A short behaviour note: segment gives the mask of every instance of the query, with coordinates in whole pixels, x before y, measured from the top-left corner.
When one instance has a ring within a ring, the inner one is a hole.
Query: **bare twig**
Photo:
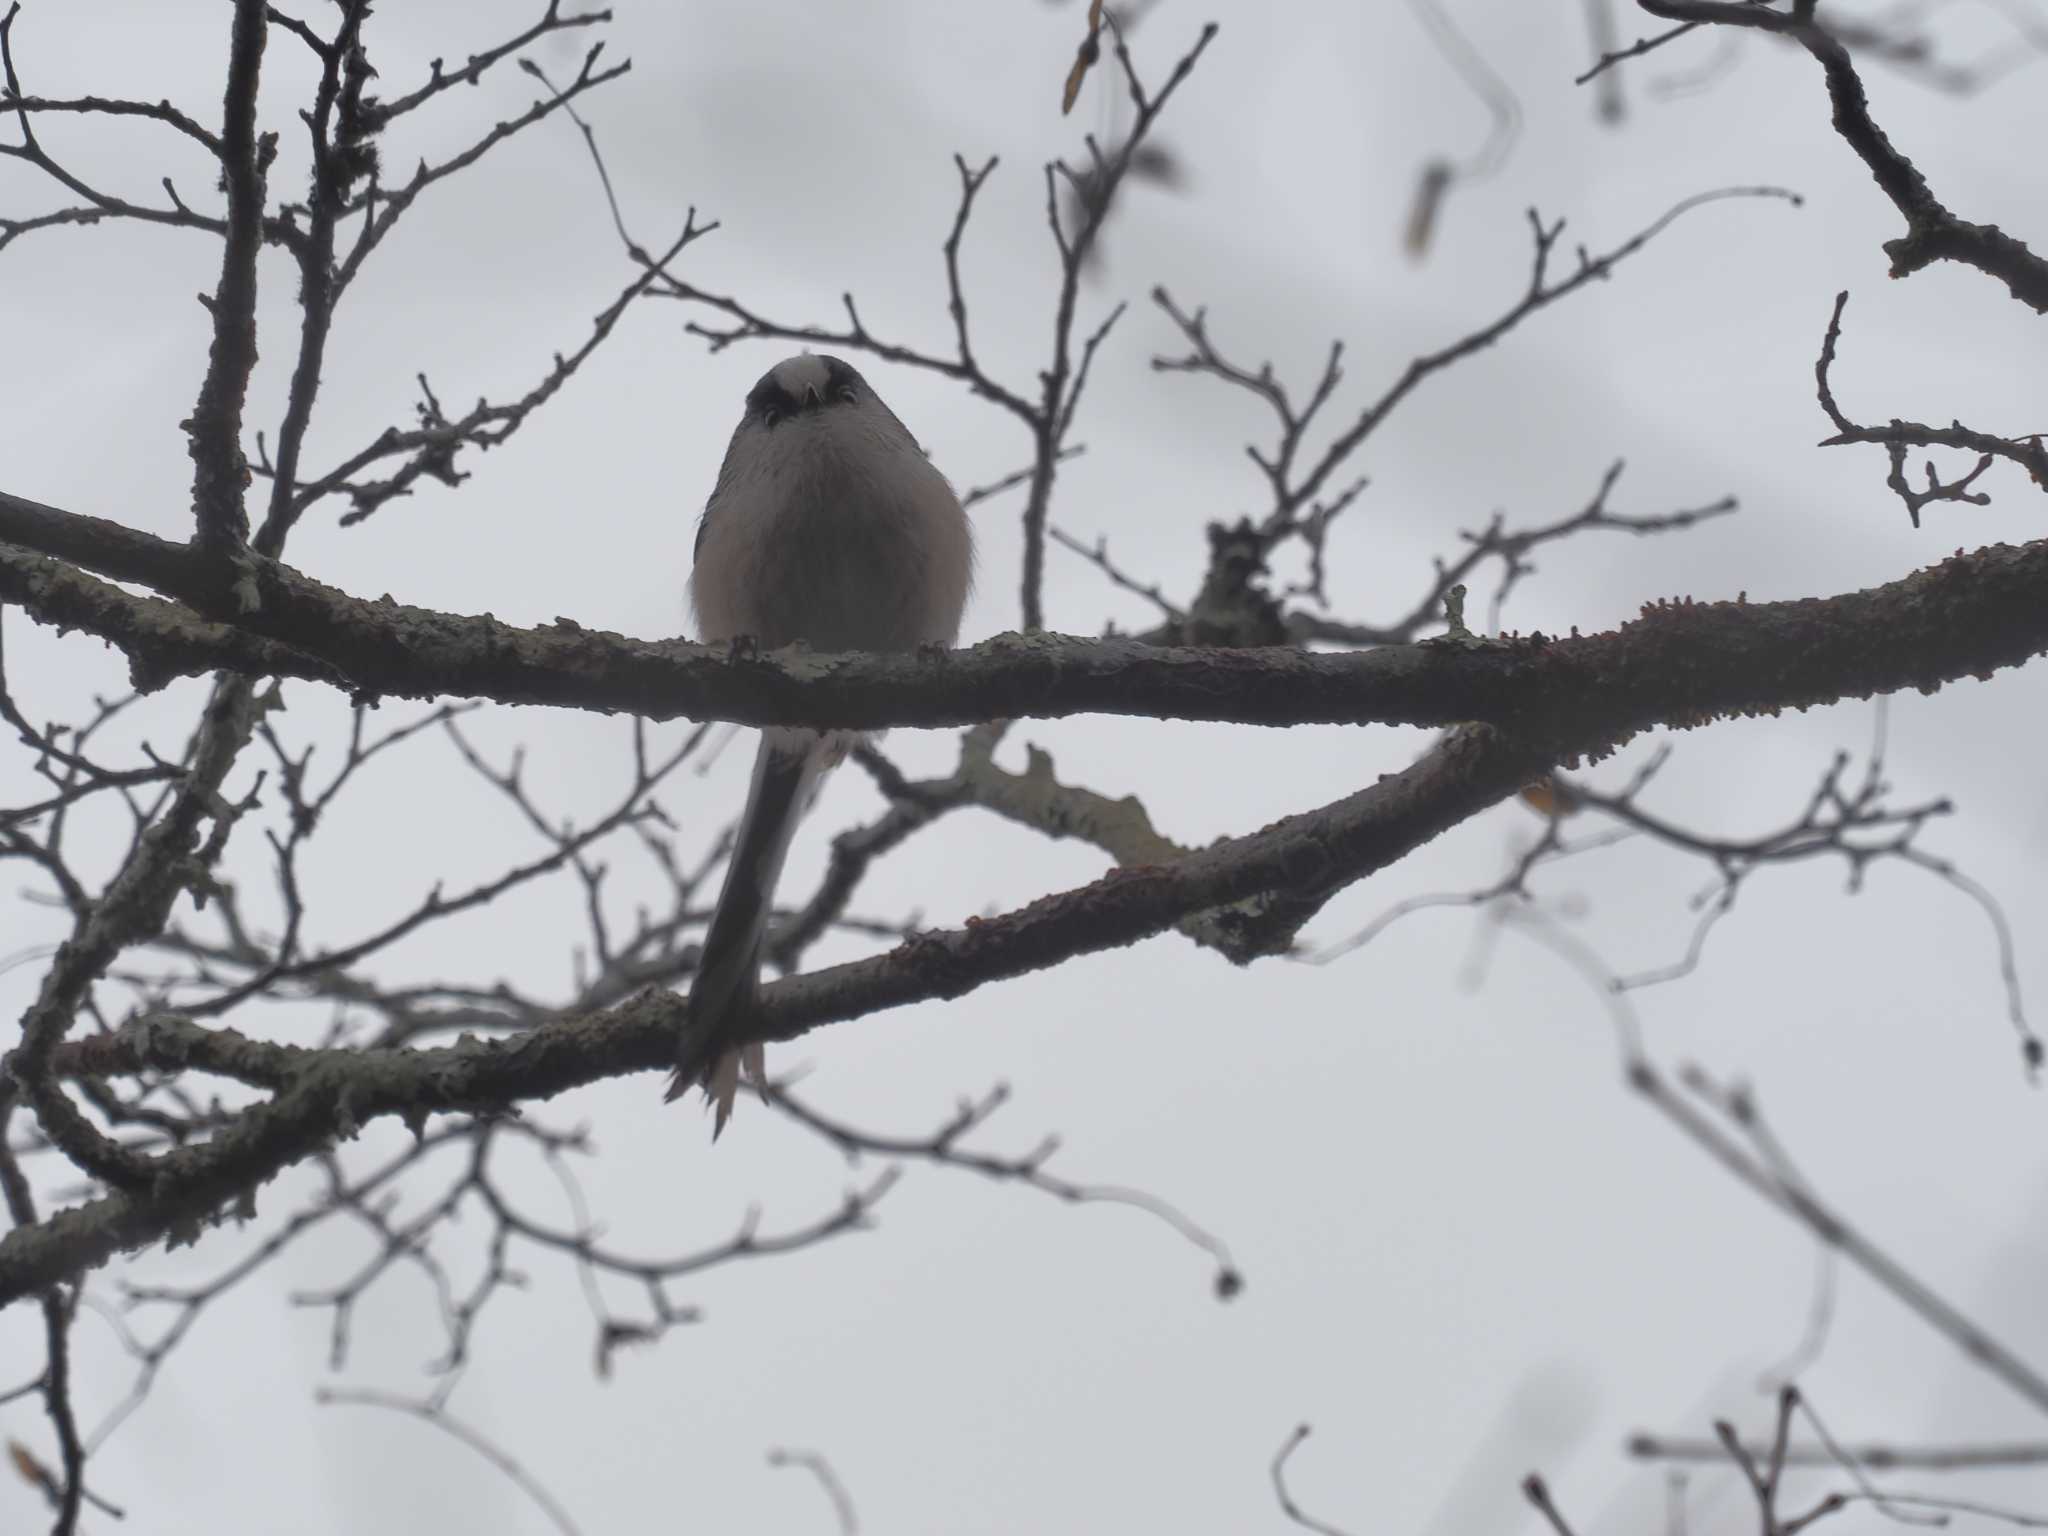
[[[778,1448],[770,1449],[767,1455],[768,1465],[775,1468],[793,1467],[809,1472],[822,1487],[833,1507],[838,1530],[842,1536],[856,1536],[859,1528],[856,1509],[847,1490],[827,1460],[818,1452]]]
[[[1531,1473],[1523,1479],[1522,1488],[1525,1498],[1543,1517],[1557,1536],[1576,1536],[1556,1505],[1550,1493],[1546,1480],[1536,1473]]]
[[[1933,501],[1957,501],[1981,506],[1989,503],[1990,495],[1969,488],[2000,457],[2022,466],[2041,490],[2048,493],[2048,451],[2040,432],[2006,439],[1965,427],[1958,421],[1943,429],[1895,418],[1883,427],[1860,426],[1850,421],[1838,407],[1830,381],[1848,295],[1846,290],[1838,293],[1815,369],[1820,404],[1837,431],[1820,445],[1877,444],[1886,448],[1890,464],[1887,483],[1905,505],[1913,525],[1918,528],[1922,508]],[[1931,461],[1925,464],[1926,489],[1914,490],[1905,477],[1907,449],[1937,446],[1971,451],[1978,455],[1977,464],[1956,481],[1941,482]]]
[[[1858,1444],[1846,1447],[1793,1443],[1785,1450],[1785,1466],[1834,1466],[1845,1457],[1870,1471],[1964,1472],[1997,1468],[2048,1464],[2048,1442],[1986,1443],[1946,1445]],[[1727,1459],[1727,1448],[1717,1439],[1663,1436],[1642,1432],[1629,1437],[1626,1447],[1628,1455],[1646,1461],[1717,1462]],[[1765,1456],[1768,1449],[1749,1444],[1747,1453],[1753,1457]]]
[[[478,1431],[449,1414],[440,1398],[416,1400],[371,1390],[322,1388],[315,1391],[315,1401],[325,1405],[350,1405],[383,1408],[412,1417],[443,1431],[483,1457],[528,1495],[563,1536],[580,1536],[580,1529],[564,1507],[521,1463]]]
[[[1286,1484],[1285,1473],[1287,1463],[1297,1449],[1311,1434],[1312,1426],[1304,1423],[1297,1426],[1283,1443],[1271,1462],[1270,1476],[1281,1511],[1291,1522],[1320,1536],[1348,1536],[1342,1530],[1308,1515],[1295,1500]]]
[[[1218,1299],[1230,1300],[1243,1289],[1243,1279],[1224,1244],[1165,1201],[1147,1193],[1121,1186],[1074,1183],[1047,1172],[1045,1164],[1059,1148],[1057,1137],[1046,1137],[1028,1153],[1013,1158],[973,1151],[959,1145],[1009,1100],[1008,1085],[1000,1084],[978,1100],[962,1099],[954,1114],[932,1134],[923,1138],[888,1136],[861,1131],[818,1112],[793,1096],[783,1084],[769,1087],[769,1100],[796,1122],[826,1138],[851,1161],[864,1154],[919,1161],[960,1169],[1000,1182],[1019,1182],[1073,1204],[1110,1203],[1141,1209],[1169,1226],[1216,1261],[1213,1287]]]
[[[1829,92],[1836,132],[1860,158],[1906,222],[1907,233],[1885,243],[1895,277],[1906,276],[1942,259],[1971,265],[2004,283],[2014,298],[2038,312],[2048,313],[2048,262],[1996,226],[1971,223],[1956,216],[1936,197],[1923,173],[1892,142],[1871,116],[1867,95],[1846,43],[1815,20],[1812,0],[1797,0],[1789,12],[1741,0],[1638,0],[1643,10],[1665,19],[1756,29],[1797,42],[1821,65]]]

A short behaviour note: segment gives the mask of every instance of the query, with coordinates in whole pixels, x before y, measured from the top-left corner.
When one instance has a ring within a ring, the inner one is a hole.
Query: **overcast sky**
[[[1297,1422],[1316,1426],[1293,1465],[1299,1499],[1340,1527],[1449,1536],[1529,1528],[1516,1481],[1541,1467],[1582,1532],[1638,1530],[1662,1511],[1661,1477],[1620,1454],[1631,1428],[1703,1434],[1716,1413],[1765,1424],[1757,1380],[1803,1333],[1816,1247],[1625,1091],[1608,1005],[1554,950],[1454,909],[1416,914],[1336,964],[1232,967],[1172,935],[942,1003],[836,1026],[779,1053],[820,1106],[872,1129],[921,1133],[998,1080],[1016,1091],[987,1140],[1016,1152],[1057,1130],[1059,1172],[1154,1191],[1228,1242],[1248,1284],[1221,1306],[1205,1258],[1145,1215],[914,1168],[869,1232],[682,1288],[706,1317],[593,1381],[591,1322],[570,1266],[525,1253],[528,1289],[493,1302],[452,1407],[540,1478],[585,1530],[828,1533],[833,1515],[813,1482],[764,1463],[771,1445],[824,1452],[875,1532],[1278,1531],[1266,1464]],[[1807,198],[1700,208],[1617,272],[1416,393],[1356,464],[1373,484],[1331,541],[1333,612],[1363,622],[1404,613],[1463,528],[1571,513],[1624,456],[1614,509],[1643,515],[1739,496],[1742,512],[1678,537],[1591,537],[1548,550],[1506,610],[1510,628],[1607,629],[1653,598],[1823,595],[1893,579],[1962,547],[2039,535],[2040,493],[2001,467],[1987,508],[1936,504],[1913,530],[1874,450],[1822,449],[1812,364],[1836,291],[1852,292],[1836,387],[1849,415],[2042,429],[2041,321],[1962,267],[1889,282],[1880,246],[1900,221],[1829,126],[1819,74],[1805,56],[1752,41],[1706,89],[1658,97],[1645,87],[1715,56],[1701,37],[1635,67],[1620,127],[1596,122],[1577,1],[1456,0],[1451,8],[1521,101],[1523,132],[1492,177],[1457,189],[1420,265],[1398,243],[1418,167],[1480,146],[1488,120],[1406,5],[1161,0],[1134,40],[1154,81],[1212,16],[1223,30],[1162,124],[1185,184],[1134,192],[1116,217],[1083,320],[1134,301],[1102,357],[1055,521],[1183,600],[1200,582],[1206,521],[1262,510],[1243,446],[1266,431],[1249,398],[1148,365],[1176,339],[1146,291],[1208,306],[1217,343],[1306,387],[1332,338],[1347,344],[1341,422],[1406,364],[1511,305],[1527,278],[1529,205],[1605,250],[1697,190],[1769,181]],[[664,242],[691,206],[723,223],[680,267],[774,316],[835,322],[848,289],[877,333],[941,349],[949,336],[938,251],[958,194],[952,155],[999,156],[963,254],[979,352],[996,375],[1035,393],[1055,278],[1039,166],[1109,119],[1099,76],[1070,120],[1056,112],[1080,6],[880,0],[857,6],[620,0],[606,49],[635,67],[585,103],[637,239]],[[1881,864],[1853,899],[1835,862],[1755,878],[1690,979],[1632,995],[1653,1057],[1750,1082],[1801,1169],[1836,1208],[2028,1359],[2048,1369],[2048,1154],[1981,912],[1923,871]],[[326,508],[294,536],[293,563],[350,591],[530,624],[560,616],[645,637],[681,633],[689,535],[747,388],[787,345],[706,352],[675,306],[648,303],[515,442],[348,530]],[[341,1232],[295,1249],[203,1321],[93,1468],[136,1532],[551,1530],[544,1513],[484,1461],[410,1418],[313,1402],[318,1384],[423,1391],[441,1334],[432,1294],[408,1275],[365,1304],[346,1368],[329,1370],[326,1315],[287,1298],[343,1276],[368,1250]],[[307,457],[322,468],[408,415],[420,370],[450,406],[523,391],[630,277],[580,137],[548,123],[424,201],[347,303]],[[188,232],[104,228],[37,233],[0,255],[5,489],[180,538],[190,519],[183,418],[202,372],[217,246]],[[596,1131],[588,1194],[616,1247],[661,1255],[725,1237],[756,1202],[771,1229],[829,1210],[851,1177],[817,1142],[748,1102],[714,1152],[696,1104],[665,1108],[651,1076],[586,1089],[540,1113]],[[1954,798],[1925,840],[2004,901],[2037,1024],[2048,1009],[2048,800],[2039,763],[2048,673],[2038,668],[1892,702],[1888,773],[1901,801]],[[1191,846],[1320,804],[1412,759],[1427,734],[1079,720],[1018,726],[1071,783],[1143,797],[1161,831]],[[346,801],[310,865],[320,942],[341,943],[408,909],[438,876],[468,882],[540,850],[436,742]],[[1843,1439],[2030,1438],[2048,1426],[1857,1273],[1843,1270],[1827,1349],[1802,1380]],[[14,33],[27,90],[171,98],[204,120],[218,115],[226,5],[29,0]],[[2043,241],[2041,67],[1964,100],[1871,66],[1874,112],[1958,214]],[[1683,733],[1648,805],[1695,828],[1741,836],[1794,818],[1833,753],[1870,742],[1871,704]],[[1104,857],[965,811],[879,869],[857,910],[948,924],[1094,878]],[[1628,844],[1560,868],[1541,889],[1546,917],[1622,973],[1682,955],[1707,867]],[[568,988],[581,895],[564,885],[400,948],[382,974]],[[560,814],[595,815],[627,771],[624,722],[498,709],[473,731],[494,753],[527,743],[529,783]],[[1487,883],[1540,824],[1510,803],[1343,895],[1308,935],[1332,945],[1402,898]],[[958,486],[986,484],[1027,460],[1015,423],[940,380],[874,364],[868,375]],[[540,5],[420,0],[375,15],[371,54],[391,92],[521,26]],[[169,173],[196,206],[216,196],[196,148],[146,124],[72,122],[45,140],[141,198]],[[5,617],[10,681],[37,718],[123,683],[117,657]],[[395,173],[525,108],[534,83],[504,69],[388,139]],[[978,510],[980,577],[966,639],[1018,625],[1016,500]],[[1151,621],[1146,605],[1054,550],[1047,619],[1072,633]],[[291,356],[294,280],[268,253],[253,421],[275,421]],[[788,889],[808,890],[834,830],[875,812],[875,792],[843,774],[797,841]],[[97,1423],[133,1371],[106,1327],[80,1323],[80,1411]],[[739,803],[744,745],[673,804],[698,848]],[[288,146],[273,186],[294,189],[301,62],[276,39],[263,104]],[[213,1275],[248,1241],[230,1232],[126,1271],[141,1280]],[[295,740],[332,739],[342,701],[293,684],[283,721]],[[1720,1470],[1695,1480],[1696,1530],[1738,1529],[1751,1517]],[[7,866],[7,957],[58,932]],[[39,1368],[39,1330],[19,1309],[0,1326],[0,1387]],[[2006,37],[1990,7],[1939,10],[1966,59]],[[199,693],[172,689],[131,732],[172,749]],[[951,741],[902,731],[888,748],[911,771],[943,770]],[[5,162],[0,208],[40,212],[51,191]],[[649,869],[620,860],[619,911],[661,896]],[[0,1527],[32,1528],[40,1501],[4,1481]],[[0,1012],[33,995],[36,963],[0,973]],[[45,1444],[33,1403],[0,1408],[8,1434]],[[249,838],[228,872],[260,888],[268,855]],[[2009,1478],[1997,1492],[2048,1511],[2048,1480]],[[272,1221],[312,1187],[292,1177],[262,1197]],[[537,1169],[535,1208],[571,1220]],[[1618,784],[1652,739],[1598,772]]]

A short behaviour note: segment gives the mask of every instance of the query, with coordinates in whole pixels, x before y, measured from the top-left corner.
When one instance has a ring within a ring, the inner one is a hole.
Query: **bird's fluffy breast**
[[[887,414],[842,409],[784,423],[769,440],[736,439],[718,495],[708,509],[691,585],[701,631],[707,640],[749,635],[770,649],[801,640],[816,650],[897,650],[955,639],[970,577],[971,554],[966,520],[943,477]]]

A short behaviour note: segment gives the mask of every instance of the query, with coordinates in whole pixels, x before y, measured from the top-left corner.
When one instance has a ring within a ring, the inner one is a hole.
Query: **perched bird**
[[[854,368],[835,357],[803,354],[778,363],[752,388],[697,531],[690,591],[700,637],[709,643],[746,638],[765,650],[801,642],[814,652],[901,651],[955,640],[972,580],[971,530],[959,500],[905,427]],[[766,1089],[762,1047],[729,1044],[756,1004],[763,941],[774,892],[797,822],[813,800],[823,775],[862,739],[859,733],[774,727],[763,730],[747,800],[687,1002],[678,1060],[667,1099],[701,1083],[714,1113],[714,1139],[729,1118],[742,1072]]]

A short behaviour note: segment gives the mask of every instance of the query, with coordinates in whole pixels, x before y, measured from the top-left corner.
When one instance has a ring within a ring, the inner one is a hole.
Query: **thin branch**
[[[1836,1447],[1820,1444],[1790,1444],[1784,1455],[1785,1466],[1837,1466],[1844,1456],[1870,1471],[1966,1472],[2007,1467],[2048,1465],[2048,1442],[1986,1443],[1923,1445],[1881,1443]],[[1630,1436],[1626,1444],[1627,1454],[1639,1460],[1702,1463],[1726,1461],[1728,1452],[1718,1439],[1660,1436],[1643,1431]],[[1753,1458],[1767,1455],[1767,1448],[1751,1444],[1746,1449]]]
[[[1730,199],[1779,199],[1801,207],[1801,195],[1779,187],[1729,187],[1702,193],[1681,200],[1634,235],[1598,256],[1578,247],[1576,265],[1563,277],[1554,276],[1551,266],[1565,226],[1563,219],[1547,225],[1533,208],[1527,214],[1535,248],[1528,284],[1521,298],[1496,319],[1442,349],[1413,358],[1399,377],[1336,438],[1290,490],[1285,505],[1290,512],[1297,511],[1322,492],[1329,480],[1407,396],[1427,378],[1495,343],[1529,316],[1588,285],[1608,278],[1615,268],[1649,244],[1671,224],[1695,208]]]
[[[1059,162],[1047,168],[1048,218],[1062,261],[1061,283],[1055,309],[1051,363],[1041,374],[1041,394],[1033,426],[1036,448],[1034,470],[1022,516],[1023,548],[1021,585],[1022,627],[1028,632],[1043,628],[1043,582],[1046,527],[1060,450],[1085,385],[1089,362],[1122,308],[1114,311],[1084,343],[1077,370],[1073,354],[1073,336],[1080,282],[1117,193],[1163,108],[1190,74],[1219,29],[1208,23],[1154,95],[1144,89],[1122,30],[1107,11],[1115,38],[1115,50],[1135,112],[1131,128],[1108,157],[1101,155],[1092,138],[1088,141],[1093,167],[1078,226],[1070,234],[1062,229],[1052,192],[1056,172],[1072,183],[1078,174]]]
[[[626,75],[632,69],[630,60],[600,69],[598,62],[603,46],[601,42],[589,49],[575,79],[549,99],[535,102],[522,113],[498,123],[468,147],[433,165],[422,160],[404,184],[388,188],[373,179],[367,188],[350,198],[344,212],[362,215],[361,229],[335,274],[335,292],[345,291],[359,274],[366,260],[425,192],[474,164],[502,143],[560,111],[578,97]]]
[[[1288,1487],[1285,1478],[1286,1465],[1297,1449],[1311,1434],[1312,1426],[1304,1423],[1297,1426],[1283,1443],[1270,1464],[1270,1476],[1281,1511],[1291,1522],[1320,1536],[1347,1536],[1346,1532],[1308,1515],[1295,1500]]]
[[[1835,131],[1861,159],[1906,222],[1907,233],[1884,244],[1894,278],[1910,275],[1942,259],[1973,266],[2004,283],[2013,297],[2039,313],[2048,314],[2048,262],[1996,226],[1971,223],[1957,217],[1937,198],[1923,173],[1892,142],[1871,116],[1867,95],[1846,43],[1814,19],[1814,5],[1803,0],[1787,12],[1741,0],[1638,0],[1643,10],[1667,20],[1707,23],[1754,29],[1796,41],[1822,66],[1831,102]]]
[[[515,400],[495,404],[482,398],[460,417],[449,417],[423,375],[419,380],[423,400],[416,408],[418,425],[408,431],[393,427],[316,479],[293,485],[282,465],[258,471],[275,475],[280,494],[288,487],[291,494],[280,519],[288,526],[316,502],[338,492],[347,496],[352,508],[340,518],[343,527],[359,523],[396,498],[408,496],[423,478],[454,487],[467,478],[458,461],[464,447],[487,451],[503,444],[542,406],[552,399],[612,334],[625,311],[648,291],[656,276],[652,268],[631,282],[592,322],[590,333],[572,353],[555,353],[551,367],[531,389]],[[659,259],[665,262],[717,228],[716,224],[698,224],[692,209],[683,229]],[[404,460],[395,471],[381,478],[366,478],[363,471],[390,459]]]
[[[1860,426],[1850,421],[1838,407],[1829,375],[1836,355],[1848,292],[1838,293],[1816,365],[1817,390],[1821,406],[1837,430],[1820,445],[1875,444],[1886,447],[1891,468],[1886,481],[1906,506],[1914,528],[1919,526],[1922,507],[1933,501],[1957,501],[1981,506],[1989,503],[1989,494],[1969,490],[1972,484],[2000,457],[2022,466],[2039,488],[2048,493],[2048,450],[2040,433],[2006,439],[1965,427],[1957,420],[1944,429],[1895,418],[1883,427]],[[1925,465],[1926,488],[1915,491],[1905,478],[1907,448],[1934,446],[1968,450],[1979,455],[1976,465],[1955,482],[1941,482],[1931,461]]]
[[[786,1041],[834,1019],[854,1018],[929,996],[957,997],[985,983],[1135,941],[1188,915],[1296,882],[1304,869],[1321,870],[1317,884],[1335,886],[1389,863],[1541,773],[1542,764],[1490,732],[1457,733],[1423,762],[1327,807],[1149,869],[1122,869],[1098,882],[956,930],[922,934],[890,954],[779,981],[764,988],[747,1032]],[[266,1054],[290,1075],[281,1091],[205,1142],[149,1161],[145,1195],[115,1194],[87,1201],[0,1239],[0,1304],[203,1218],[342,1132],[384,1116],[467,1112],[554,1093],[621,1072],[672,1067],[682,1026],[680,999],[651,988],[600,1014],[555,1019],[509,1040],[472,1041],[430,1051],[272,1050]],[[159,1021],[75,1044],[53,1062],[57,1071],[119,1072],[121,1061],[234,1072],[243,1068],[250,1043],[223,1041],[224,1032]]]
[[[375,159],[364,95],[372,72],[363,53],[359,33],[369,10],[364,0],[346,0],[337,36],[325,56],[313,110],[307,117],[312,163],[307,237],[299,256],[301,325],[300,342],[278,438],[278,450],[269,505],[253,544],[257,552],[275,559],[281,551],[300,509],[292,502],[302,449],[318,390],[338,294],[334,258],[337,222],[356,181],[374,174]]]
[[[380,118],[385,123],[413,111],[442,92],[458,85],[476,85],[488,69],[551,33],[609,23],[613,18],[610,10],[563,14],[558,0],[550,0],[540,19],[504,42],[469,56],[462,67],[448,71],[439,57],[431,62],[429,81],[414,90],[381,104]]]
[[[1547,1483],[1539,1474],[1532,1473],[1523,1479],[1522,1490],[1526,1499],[1542,1516],[1557,1536],[1576,1536],[1556,1505],[1550,1493]]]
[[[40,1294],[44,1331],[45,1364],[37,1384],[59,1448],[61,1476],[44,1478],[44,1491],[57,1514],[51,1536],[73,1536],[83,1495],[85,1452],[79,1437],[71,1394],[70,1347],[71,1304],[55,1284]],[[38,1218],[32,1191],[6,1138],[14,1106],[11,1101],[0,1101],[0,1187],[14,1232],[34,1231]]]
[[[1574,78],[1574,85],[1584,85],[1629,60],[1640,57],[1663,47],[1705,24],[1695,21],[1682,23],[1662,33],[1646,36],[1625,47],[1601,53],[1587,70]]]
[[[767,1453],[768,1465],[775,1468],[796,1468],[809,1472],[821,1486],[832,1504],[840,1536],[856,1536],[859,1528],[856,1509],[849,1494],[827,1460],[820,1453],[777,1447]]]
[[[555,1528],[566,1536],[580,1536],[580,1529],[561,1503],[509,1453],[505,1452],[478,1431],[450,1415],[437,1399],[414,1400],[372,1390],[316,1388],[315,1401],[324,1405],[350,1405],[376,1407],[396,1411],[436,1427],[472,1449],[500,1471],[541,1508]]]
[[[221,140],[165,101],[152,104],[91,97],[58,101],[27,96],[22,87],[13,51],[13,26],[21,8],[16,0],[0,20],[0,112],[12,112],[21,135],[20,144],[0,144],[0,157],[16,159],[37,169],[81,202],[44,215],[0,219],[0,250],[22,235],[42,229],[91,226],[112,218],[199,230],[219,238],[229,235],[229,220],[197,214],[180,199],[169,176],[162,180],[169,208],[142,206],[94,188],[50,155],[35,134],[31,116],[44,112],[89,113],[117,116],[140,116],[161,121],[205,146],[216,163],[211,172],[218,176],[226,149]],[[300,236],[288,220],[263,214],[259,200],[256,210],[263,242],[296,250]]]
[[[1686,1097],[1676,1092],[1648,1060],[1637,1055],[1628,1065],[1628,1083],[1699,1147],[1769,1203],[1797,1221],[1835,1249],[1965,1355],[2036,1407],[2048,1411],[2048,1379],[1940,1296],[1799,1182],[1786,1180]],[[1722,1098],[1715,1105],[1739,1131],[1749,1134],[1760,1121],[1752,1097]]]
[[[862,1131],[819,1113],[792,1095],[784,1084],[769,1087],[768,1100],[795,1121],[825,1138],[852,1162],[863,1154],[922,1161],[972,1172],[998,1182],[1019,1182],[1072,1204],[1111,1203],[1139,1209],[1155,1217],[1212,1258],[1217,1266],[1212,1286],[1220,1300],[1230,1300],[1242,1291],[1244,1282],[1226,1246],[1170,1204],[1145,1192],[1121,1186],[1074,1183],[1047,1172],[1044,1165],[1060,1147],[1057,1137],[1046,1137],[1031,1152],[1013,1158],[970,1150],[959,1145],[1009,1100],[1008,1085],[999,1084],[979,1100],[962,1100],[953,1115],[927,1138],[912,1138],[880,1135]]]
[[[1342,380],[1342,344],[1333,344],[1317,380],[1299,404],[1266,362],[1254,369],[1229,361],[1212,339],[1204,309],[1185,310],[1161,287],[1152,296],[1189,345],[1181,356],[1154,355],[1153,370],[1207,375],[1254,395],[1274,414],[1276,433],[1272,449],[1246,449],[1265,482],[1272,504],[1249,536],[1248,556],[1261,563],[1289,538],[1302,538],[1312,554],[1312,579],[1303,590],[1320,602],[1323,543],[1332,521],[1354,502],[1367,483],[1362,475],[1343,481],[1352,459],[1386,423],[1398,407],[1427,379],[1503,339],[1531,316],[1612,273],[1686,212],[1703,204],[1731,198],[1776,198],[1800,205],[1799,195],[1775,187],[1734,187],[1685,198],[1627,240],[1597,256],[1578,246],[1576,268],[1561,276],[1553,270],[1565,222],[1546,223],[1533,208],[1527,215],[1534,245],[1529,280],[1521,296],[1497,316],[1436,351],[1415,356],[1390,384],[1316,455],[1308,449],[1311,428]],[[1325,638],[1342,643],[1382,643],[1376,632],[1341,626],[1326,634],[1317,630],[1325,621],[1306,615],[1288,621],[1286,637],[1296,643]],[[1458,576],[1447,574],[1424,605],[1432,614]],[[1212,582],[1227,547],[1212,530]]]

